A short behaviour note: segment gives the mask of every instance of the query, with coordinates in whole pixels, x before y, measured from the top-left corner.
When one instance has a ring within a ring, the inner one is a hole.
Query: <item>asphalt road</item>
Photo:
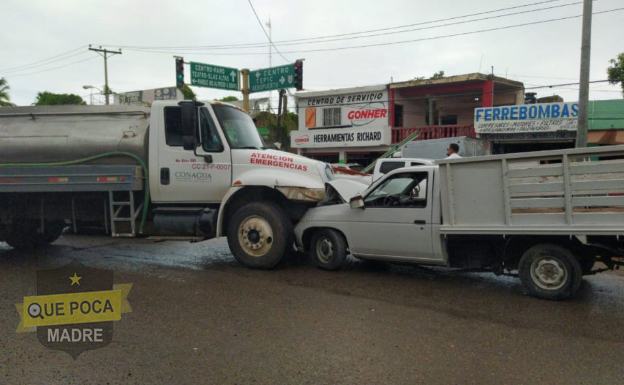
[[[275,271],[252,271],[236,265],[223,239],[195,244],[91,237],[65,236],[52,245],[31,253],[17,252],[0,242],[0,384],[421,384],[624,384],[624,273],[608,273],[586,278],[576,298],[561,303],[527,297],[517,279],[483,274],[446,275],[410,267],[394,266],[384,269],[353,259],[343,272],[323,272],[309,265],[304,256],[297,256],[289,263]],[[33,333],[14,333],[19,321],[15,306],[25,296],[36,295],[36,270],[61,267],[74,258],[91,267],[113,269],[116,283],[134,283],[129,298],[133,311],[114,324],[114,341],[105,348],[85,352],[75,361],[67,353],[45,349]]]

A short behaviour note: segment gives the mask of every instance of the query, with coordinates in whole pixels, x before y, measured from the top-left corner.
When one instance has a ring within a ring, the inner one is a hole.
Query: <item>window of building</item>
[[[337,153],[306,153],[305,156],[309,158],[328,163],[338,163],[339,161],[339,154]]]
[[[179,147],[183,147],[182,133],[181,107],[167,107],[164,109],[165,123],[165,133],[166,143],[168,146]]]
[[[341,126],[341,110],[340,106],[335,108],[327,108],[323,109],[323,127],[334,126]]]
[[[458,123],[458,116],[456,115],[446,115],[441,117],[441,124],[444,125],[457,125]]]
[[[394,127],[403,127],[403,105],[395,104],[394,109]]]

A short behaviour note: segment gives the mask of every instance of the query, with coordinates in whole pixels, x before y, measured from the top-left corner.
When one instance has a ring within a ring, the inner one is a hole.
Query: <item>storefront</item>
[[[331,163],[358,163],[365,166],[369,164],[390,148],[391,140],[391,130],[389,122],[388,105],[388,93],[386,85],[379,85],[318,92],[306,92],[297,94],[297,105],[299,117],[299,131],[291,131],[291,147],[306,156]]]
[[[544,103],[484,108],[476,108],[474,112],[474,125],[477,136],[490,142],[490,153],[495,154],[537,151],[571,148],[575,147],[578,117],[578,102],[569,103]]]

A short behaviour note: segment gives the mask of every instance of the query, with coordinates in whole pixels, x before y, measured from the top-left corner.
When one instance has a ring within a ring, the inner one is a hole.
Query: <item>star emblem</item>
[[[73,277],[68,277],[70,278],[72,282],[71,285],[77,284],[80,285],[79,280],[83,277],[78,277],[76,273],[75,272]]]

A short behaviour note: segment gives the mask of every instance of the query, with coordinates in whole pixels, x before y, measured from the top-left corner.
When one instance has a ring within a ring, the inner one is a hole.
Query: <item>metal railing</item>
[[[392,143],[398,143],[402,141],[410,135],[416,132],[420,133],[415,140],[421,140],[445,138],[466,136],[469,137],[476,137],[474,126],[470,125],[446,125],[444,126],[409,127],[398,127],[392,128],[391,135],[392,133]]]

